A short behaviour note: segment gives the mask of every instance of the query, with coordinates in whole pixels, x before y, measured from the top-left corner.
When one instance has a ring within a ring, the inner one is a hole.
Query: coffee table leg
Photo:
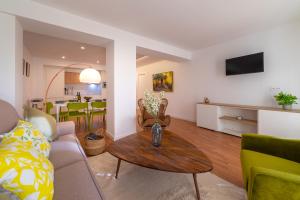
[[[197,196],[197,200],[200,200],[200,195],[197,181],[197,174],[193,173],[193,177],[196,191]]]
[[[119,170],[121,162],[121,159],[118,159],[118,161],[116,173],[115,177],[117,180],[118,176]]]

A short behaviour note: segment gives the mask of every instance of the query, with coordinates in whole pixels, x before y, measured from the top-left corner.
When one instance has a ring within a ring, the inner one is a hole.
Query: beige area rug
[[[107,200],[195,200],[196,196],[192,174],[185,174],[165,172],[141,167],[123,161],[122,160],[118,179],[114,178],[117,163],[117,159],[108,153],[105,153],[100,155],[88,158],[89,163],[104,194]],[[198,183],[201,196],[201,200],[246,200],[244,190],[210,173],[197,174]]]

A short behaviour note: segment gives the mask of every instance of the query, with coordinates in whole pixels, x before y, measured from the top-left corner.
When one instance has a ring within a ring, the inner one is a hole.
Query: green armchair
[[[269,136],[254,134],[242,134],[242,141],[241,160],[243,173],[244,185],[248,195],[248,200],[282,200],[286,199],[291,200],[300,200],[300,140],[282,139]]]

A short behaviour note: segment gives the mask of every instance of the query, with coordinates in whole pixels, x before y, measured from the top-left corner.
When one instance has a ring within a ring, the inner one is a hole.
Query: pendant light
[[[91,68],[87,68],[81,71],[79,79],[81,80],[79,81],[83,83],[94,84],[99,84],[101,81],[101,77],[100,73],[96,70]]]

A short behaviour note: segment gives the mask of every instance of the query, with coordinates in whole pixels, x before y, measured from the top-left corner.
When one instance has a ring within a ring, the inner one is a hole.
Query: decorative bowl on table
[[[86,102],[91,102],[89,101],[93,98],[91,97],[85,96],[84,98]]]
[[[70,100],[67,101],[69,102],[78,102],[78,100],[72,99]]]

